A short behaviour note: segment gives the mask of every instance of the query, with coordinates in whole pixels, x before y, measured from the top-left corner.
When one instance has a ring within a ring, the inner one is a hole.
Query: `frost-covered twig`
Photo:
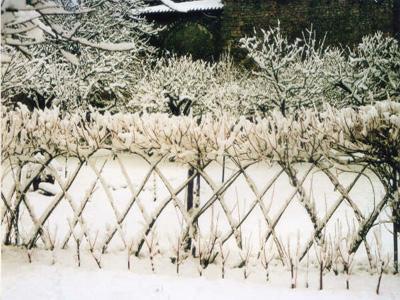
[[[330,269],[332,262],[333,251],[331,241],[329,237],[328,236],[327,238],[325,234],[324,235],[320,242],[314,244],[315,253],[319,268],[319,289],[322,290],[323,288],[323,281],[324,271]]]
[[[176,265],[176,274],[179,274],[180,270],[180,266],[183,262],[185,258],[185,253],[182,253],[183,243],[182,236],[178,234],[175,245],[174,243],[173,246],[173,251],[175,254],[174,256],[170,258],[172,263],[175,263]]]
[[[210,236],[207,238],[202,239],[200,232],[199,231],[198,240],[198,244],[199,266],[199,271],[201,277],[203,270],[207,268],[209,264],[215,263],[214,262],[218,255],[218,250],[216,250],[217,242],[219,240],[218,223],[218,219],[217,217],[217,222],[215,228],[211,228]]]
[[[284,249],[283,247],[284,253],[284,258],[286,262],[286,264],[290,269],[291,280],[291,284],[290,287],[294,290],[297,286],[297,277],[300,254],[300,234],[298,231],[297,236],[297,243],[295,249],[296,250],[293,250],[290,243],[290,239],[288,237],[287,245]]]
[[[222,242],[220,240],[219,243],[221,259],[221,276],[223,280],[225,277],[226,267],[226,263],[230,253],[229,250],[226,252],[224,251]]]
[[[155,273],[155,268],[154,259],[155,257],[159,252],[157,237],[156,233],[155,232],[155,228],[153,228],[152,233],[150,238],[147,237],[146,240],[146,244],[148,249],[151,267],[152,272]]]
[[[54,265],[56,261],[55,248],[57,241],[57,225],[53,233],[50,233],[50,230],[47,226],[46,231],[46,233],[48,237],[48,240],[50,245],[50,249],[52,253],[52,260],[51,264]]]
[[[93,242],[91,238],[88,238],[89,248],[90,252],[96,263],[99,269],[103,268],[102,267],[101,262],[101,258],[102,254],[100,250],[97,255],[95,249],[95,248],[98,238],[99,231],[97,231],[95,236],[93,240]]]
[[[308,288],[309,288],[309,261],[310,263],[309,256],[309,251],[307,252],[306,267],[306,278],[305,282],[306,280],[305,287]]]
[[[81,265],[81,245],[83,234],[83,233],[76,234],[72,226],[72,221],[71,223],[70,219],[68,223],[73,237],[76,243],[76,258],[78,267],[82,266]]]
[[[127,248],[127,267],[129,271],[131,268],[131,257],[133,253],[134,240],[132,238],[132,240],[128,247]]]
[[[265,269],[266,279],[267,283],[270,279],[270,272],[269,268],[271,261],[275,258],[275,254],[273,252],[273,245],[274,244],[270,243],[270,247],[267,248],[266,245],[263,245],[261,250],[261,263],[263,268]]]
[[[243,275],[244,279],[247,279],[250,274],[249,271],[249,266],[251,255],[252,247],[250,243],[251,236],[249,236],[246,240],[245,238],[245,242],[242,249],[241,249],[239,253],[240,261],[238,266],[239,268],[243,268]]]
[[[376,294],[378,294],[379,296],[382,277],[384,272],[387,272],[387,268],[389,263],[389,256],[384,256],[382,252],[382,246],[381,233],[376,231],[374,231],[374,236],[376,244],[376,252],[375,256],[376,260],[376,265],[378,273],[378,280],[376,288]]]
[[[355,228],[351,229],[349,223],[347,223],[348,230],[347,231],[347,236],[341,237],[342,228],[340,223],[338,223],[336,231],[336,235],[334,254],[335,258],[341,260],[343,267],[343,269],[346,275],[346,289],[350,289],[350,278],[352,270],[354,258],[355,254],[350,252],[350,248],[351,238],[355,233]]]

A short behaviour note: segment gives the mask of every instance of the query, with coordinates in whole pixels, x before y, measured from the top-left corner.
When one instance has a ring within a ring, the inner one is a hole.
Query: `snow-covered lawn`
[[[68,250],[56,252],[56,263],[51,265],[52,258],[49,252],[40,252],[34,249],[32,265],[27,262],[26,252],[18,248],[3,247],[2,254],[2,299],[6,300],[29,299],[86,299],[186,299],[294,299],[400,299],[400,276],[383,274],[380,296],[375,294],[377,275],[371,275],[362,270],[357,270],[357,274],[350,277],[350,290],[345,290],[345,279],[343,275],[335,276],[332,272],[324,277],[324,290],[318,291],[318,276],[315,268],[310,274],[309,281],[310,287],[305,289],[305,274],[302,270],[299,274],[298,288],[293,290],[289,288],[290,284],[289,273],[280,266],[274,266],[269,283],[265,282],[262,270],[252,269],[248,279],[244,281],[240,269],[228,269],[225,279],[221,279],[219,267],[214,264],[205,270],[203,278],[198,276],[194,262],[189,260],[182,267],[181,275],[174,274],[174,266],[167,260],[160,259],[156,264],[156,274],[151,274],[148,259],[135,260],[132,271],[123,268],[126,258],[120,255],[106,256],[104,269],[99,270],[91,263],[90,258],[83,258],[82,267],[78,268],[74,263]]]

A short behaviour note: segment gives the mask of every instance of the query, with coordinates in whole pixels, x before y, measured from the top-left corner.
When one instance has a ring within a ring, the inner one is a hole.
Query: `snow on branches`
[[[324,76],[320,73],[335,67],[334,61],[328,60],[323,60],[323,55],[322,46],[317,45],[315,38],[312,35],[312,31],[308,32],[309,36],[297,39],[293,43],[283,36],[279,26],[267,31],[261,30],[262,36],[258,37],[245,38],[241,40],[241,46],[248,51],[249,58],[252,58],[260,70],[255,73],[262,79],[268,90],[266,94],[267,107],[278,107],[283,114],[300,107],[311,107],[315,104],[321,104],[324,100],[323,94],[325,89]],[[335,55],[339,58],[336,51],[328,55]]]
[[[325,102],[338,107],[359,106],[385,100],[400,101],[400,49],[398,41],[390,37],[385,37],[382,33],[366,36],[354,51],[325,46],[323,43],[318,43],[312,30],[307,31],[302,37],[290,42],[283,34],[279,26],[265,31],[255,32],[255,36],[241,39],[241,47],[245,49],[258,68],[254,73],[261,79],[267,91],[263,100],[265,108],[278,107],[283,114],[292,112],[302,107],[321,107]]]
[[[364,105],[370,103],[387,99],[391,99],[400,103],[400,47],[399,43],[396,39],[389,37],[384,37],[383,33],[379,32],[376,34],[364,37],[362,41],[355,50],[350,53],[349,60],[349,74],[341,74],[343,87],[347,93],[346,97],[348,102],[358,105]]]
[[[279,27],[261,31],[260,35],[242,39],[241,44],[255,64],[251,71],[233,63],[231,58],[226,57],[215,63],[194,60],[189,57],[171,57],[158,60],[154,66],[146,69],[146,75],[138,82],[135,93],[126,107],[128,111],[162,112],[174,115],[191,115],[199,116],[209,113],[218,116],[228,113],[237,116],[243,115],[247,117],[265,116],[277,108],[284,115],[295,113],[304,108],[322,108],[326,102],[335,107],[355,107],[386,100],[400,102],[400,75],[399,71],[400,59],[399,45],[397,41],[380,33],[365,37],[354,51],[329,47],[316,40],[314,32],[310,30],[304,33],[303,37],[292,42],[285,37]]]
[[[127,106],[129,111],[162,112],[177,116],[191,114],[196,116],[200,116],[207,113],[211,113],[215,115],[221,115],[225,113],[238,113],[249,114],[248,103],[250,98],[260,93],[255,86],[250,84],[250,80],[247,78],[248,72],[239,69],[233,62],[231,58],[226,56],[221,58],[219,62],[215,63],[206,62],[201,60],[193,60],[190,56],[174,57],[159,59],[155,66],[146,70],[146,75],[138,83],[137,88],[137,92],[132,98]]]
[[[17,101],[27,103],[32,107],[49,107],[58,106],[62,109],[73,109],[77,107],[87,107],[89,103],[104,107],[129,98],[131,91],[128,87],[135,84],[141,76],[141,61],[155,50],[147,43],[150,36],[158,32],[152,24],[139,17],[130,15],[131,10],[144,4],[139,0],[131,1],[103,1],[87,0],[78,2],[71,0],[36,1],[28,5],[25,1],[2,1],[2,92],[3,104],[10,106]]]
[[[156,66],[146,71],[146,76],[139,82],[137,87],[138,91],[134,98],[129,103],[132,111],[138,111],[143,110],[147,112],[166,112],[176,116],[183,115],[187,115],[194,108],[201,111],[204,106],[204,98],[207,94],[208,89],[212,88],[216,83],[217,79],[214,73],[215,65],[200,60],[194,61],[189,57],[174,57],[167,59],[161,59],[157,61]]]
[[[261,118],[247,119],[243,117],[239,118],[225,114],[219,117],[209,114],[201,117],[185,116],[174,116],[164,113],[141,114],[137,113],[106,113],[79,111],[62,114],[59,109],[50,109],[29,111],[24,105],[15,110],[4,111],[2,117],[2,161],[21,168],[28,164],[36,164],[37,168],[31,170],[31,174],[38,174],[56,157],[75,157],[79,159],[79,164],[68,183],[72,183],[81,166],[86,163],[91,164],[90,157],[95,154],[104,154],[105,149],[112,156],[122,153],[137,154],[150,163],[158,164],[162,158],[195,167],[203,175],[202,170],[210,163],[224,157],[235,163],[244,171],[242,165],[248,166],[261,161],[269,163],[277,162],[289,177],[290,182],[297,190],[314,225],[315,233],[302,256],[303,257],[329,220],[338,206],[329,212],[324,219],[318,220],[298,180],[293,167],[293,163],[308,162],[315,166],[326,174],[336,188],[342,195],[338,203],[349,198],[348,194],[352,185],[345,189],[330,171],[332,161],[344,169],[348,163],[353,167],[363,165],[360,176],[367,167],[378,176],[386,191],[385,195],[374,207],[373,211],[366,216],[359,214],[356,206],[351,205],[359,219],[359,225],[347,246],[349,253],[355,253],[375,222],[381,211],[388,205],[398,205],[399,186],[395,179],[399,171],[400,111],[400,103],[385,101],[358,108],[337,109],[327,105],[323,110],[305,109],[285,117],[278,109]],[[213,202],[208,203],[197,211],[189,223],[196,220]],[[31,246],[35,241],[41,225],[37,225],[33,232]],[[145,229],[148,233],[156,220],[150,218]],[[321,279],[326,266],[324,262],[321,266]],[[21,190],[26,192],[29,187],[29,181]],[[385,174],[380,171],[384,167],[391,173]],[[390,157],[382,155],[382,150],[390,153]],[[234,180],[229,179],[225,184],[229,186]],[[51,213],[52,206],[46,213],[45,218]],[[143,245],[145,238],[137,245]],[[244,277],[248,275],[246,267]],[[217,193],[224,193],[220,189]]]
[[[370,162],[373,157],[378,163],[380,152],[374,152],[376,140],[392,151],[392,161],[399,164],[400,118],[400,104],[388,101],[357,109],[349,108],[338,110],[328,106],[323,112],[306,109],[295,115],[285,117],[277,110],[263,118],[258,118],[253,121],[243,118],[238,118],[226,115],[216,118],[210,114],[200,118],[189,116],[171,116],[167,114],[139,114],[119,113],[115,114],[94,112],[90,113],[79,111],[61,116],[59,109],[30,112],[23,106],[14,111],[4,112],[2,118],[2,144],[3,158],[16,156],[29,158],[39,151],[48,153],[52,156],[65,155],[86,158],[100,149],[144,154],[148,156],[165,156],[170,159],[182,162],[199,161],[207,162],[224,154],[242,161],[277,161],[281,162],[298,161],[314,161],[323,155],[329,159],[336,159],[342,155],[355,162]]]
[[[207,62],[186,57],[170,57],[156,58],[151,55],[154,50],[147,42],[149,35],[159,32],[153,25],[129,13],[129,9],[141,5],[139,1],[98,1],[88,0],[73,10],[61,6],[65,11],[72,12],[90,9],[88,13],[47,15],[37,20],[52,22],[75,38],[67,39],[52,31],[43,31],[46,42],[23,47],[7,45],[3,46],[2,90],[3,104],[11,106],[18,102],[35,102],[30,107],[59,107],[63,112],[78,108],[87,109],[90,105],[114,112],[129,112],[166,113],[177,116],[186,115],[202,116],[209,113],[219,117],[227,113],[237,116],[264,117],[277,108],[284,116],[306,108],[322,108],[326,102],[336,108],[360,106],[386,100],[400,102],[400,54],[398,41],[379,33],[365,37],[354,51],[328,47],[316,40],[312,30],[307,31],[302,38],[291,42],[282,33],[279,27],[263,31],[259,35],[241,40],[241,45],[256,64],[251,71],[235,64],[229,56],[217,62]],[[132,43],[137,46],[133,49],[125,48],[126,43]]]
[[[55,40],[75,42],[81,45],[108,51],[121,51],[136,50],[138,47],[135,40],[132,40],[123,35],[120,35],[122,31],[127,31],[133,27],[138,28],[138,24],[128,25],[127,28],[121,28],[121,21],[126,20],[133,21],[129,13],[134,8],[143,4],[139,1],[130,1],[129,5],[126,1],[103,1],[101,2],[89,0],[80,1],[72,0],[36,0],[32,1],[20,0],[16,1],[7,0],[2,2],[2,45],[13,46],[24,53],[26,49],[20,48]],[[100,16],[102,21],[106,21],[106,24],[85,22],[86,17],[96,15],[95,19],[90,19],[93,21]],[[99,26],[104,28],[100,31],[96,29]],[[93,34],[94,29],[97,37],[90,36]],[[146,28],[141,23],[142,29]],[[75,22],[66,22],[66,20],[73,21]],[[68,19],[68,15],[73,17]]]

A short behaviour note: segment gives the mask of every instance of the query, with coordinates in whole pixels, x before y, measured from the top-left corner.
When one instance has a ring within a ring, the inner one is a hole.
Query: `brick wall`
[[[361,41],[362,36],[379,30],[389,34],[393,32],[393,0],[224,0],[224,11],[198,12],[187,14],[172,13],[151,15],[146,17],[168,28],[160,35],[155,43],[158,47],[182,54],[190,53],[196,58],[210,59],[217,58],[222,50],[231,49],[231,53],[240,60],[245,55],[237,46],[238,40],[246,35],[253,35],[253,29],[266,28],[276,25],[279,18],[282,30],[292,39],[299,36],[302,32],[312,25],[317,34],[317,38],[322,39],[326,34],[326,44],[335,45],[339,44],[352,46]],[[211,37],[210,41],[199,47],[196,32],[190,24],[195,24],[207,29]],[[204,49],[206,44],[209,49]]]
[[[373,0],[361,0],[357,1],[351,0],[223,0],[225,6],[222,15],[222,35],[225,47],[234,46],[239,38],[253,33],[253,28],[265,28],[276,25],[279,18],[281,27],[291,39],[297,36],[312,24],[319,38],[327,34],[326,39],[328,44],[340,44],[352,45],[359,42],[363,35],[379,30],[389,33],[393,31],[392,0],[382,0],[382,3],[378,3]]]

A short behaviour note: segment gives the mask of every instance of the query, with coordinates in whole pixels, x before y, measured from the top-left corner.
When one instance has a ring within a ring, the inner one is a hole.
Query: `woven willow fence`
[[[5,244],[23,244],[29,248],[41,245],[50,249],[54,244],[48,230],[48,222],[60,206],[67,207],[72,213],[66,221],[69,228],[59,240],[60,247],[66,247],[78,229],[91,247],[106,252],[113,241],[119,239],[123,248],[131,247],[134,241],[134,254],[139,255],[158,221],[172,206],[182,223],[181,238],[188,243],[196,244],[201,235],[199,220],[215,206],[219,206],[228,225],[218,234],[222,244],[232,239],[240,249],[244,244],[241,228],[256,210],[261,211],[261,220],[265,227],[264,242],[272,240],[278,250],[284,247],[275,230],[293,201],[302,205],[314,231],[307,239],[301,252],[302,259],[314,243],[321,240],[328,223],[341,206],[351,207],[357,224],[349,248],[349,253],[355,253],[362,244],[370,258],[371,250],[366,237],[383,210],[389,208],[393,213],[394,235],[398,229],[398,196],[400,132],[400,104],[385,102],[356,110],[348,109],[339,111],[327,107],[324,113],[306,110],[296,116],[284,117],[277,112],[267,118],[254,120],[205,116],[200,120],[190,117],[172,117],[162,114],[145,115],[129,114],[104,115],[97,113],[78,113],[62,116],[57,110],[28,112],[24,107],[4,114],[2,120],[2,160],[3,168],[2,210],[3,238]],[[351,196],[352,190],[362,178],[370,178],[372,173],[379,181],[385,191],[368,212],[363,211]],[[324,200],[322,195],[312,195],[304,184],[316,170],[328,179],[337,192],[337,198],[321,215],[316,205]],[[89,223],[86,215],[99,188],[105,196],[104,206],[113,214],[111,223],[95,231]],[[36,208],[40,201],[29,196],[36,179],[44,174],[52,174],[59,189],[39,212]],[[225,194],[241,179],[253,196],[247,200],[246,210],[238,216],[232,213],[233,199]],[[281,179],[286,180],[289,193],[286,198],[277,200],[279,208],[272,214],[267,195]],[[111,162],[118,171],[119,180],[128,192],[123,195],[124,203],[108,183],[110,174],[105,171]],[[250,170],[254,165],[267,163],[274,172],[260,184],[255,182]],[[178,165],[188,173],[177,183],[171,181],[170,174],[162,170],[166,162]],[[140,178],[131,179],[136,165],[126,164],[126,157],[135,157],[135,161],[146,165]],[[129,219],[134,215],[141,219],[140,230],[129,235]],[[154,185],[155,180],[163,185],[155,201],[150,197],[146,187]],[[350,182],[342,183],[338,171],[357,172]],[[74,162],[60,174],[53,163],[65,160]],[[22,208],[28,212],[30,222],[23,224],[20,216]],[[217,179],[209,171],[212,165],[216,166],[221,177]],[[78,196],[74,193],[74,185],[85,192]],[[205,185],[209,193],[201,192]]]

